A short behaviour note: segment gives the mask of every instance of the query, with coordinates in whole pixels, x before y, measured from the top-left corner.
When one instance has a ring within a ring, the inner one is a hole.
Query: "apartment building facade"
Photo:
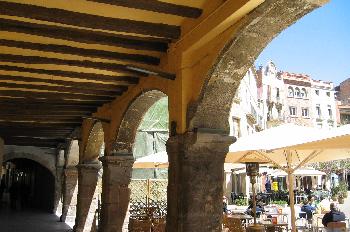
[[[336,117],[337,119],[336,110],[337,104],[335,96],[334,84],[332,82],[328,82],[317,80],[311,80],[312,95],[313,115],[314,115],[313,119],[313,123],[315,127],[321,128],[325,128],[329,129],[333,128],[337,126],[337,122]]]
[[[335,88],[338,102],[338,110],[337,108],[338,117],[337,119],[338,123],[343,125],[346,124],[350,124],[350,78],[344,80],[340,85]]]
[[[257,72],[262,84],[262,91],[259,101],[263,103],[262,109],[267,128],[279,125],[285,123],[293,123],[299,125],[329,129],[337,126],[337,102],[335,98],[334,84],[331,82],[313,80],[309,75],[278,71],[276,65],[271,61],[264,67],[260,67]]]

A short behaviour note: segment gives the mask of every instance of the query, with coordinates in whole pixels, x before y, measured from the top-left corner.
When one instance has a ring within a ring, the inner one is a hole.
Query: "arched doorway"
[[[6,186],[10,196],[10,204],[12,209],[32,208],[44,210],[48,212],[52,212],[54,208],[55,182],[55,178],[49,170],[40,164],[32,160],[21,158],[17,158],[7,161],[6,166],[6,174],[5,178]]]

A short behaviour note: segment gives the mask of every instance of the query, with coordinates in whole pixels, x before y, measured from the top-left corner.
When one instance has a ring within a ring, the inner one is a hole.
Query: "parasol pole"
[[[253,195],[253,212],[254,220],[254,224],[256,224],[256,194],[255,189],[256,177],[254,176],[249,177],[251,178],[252,189]]]
[[[293,173],[294,171],[291,167],[292,159],[292,155],[291,151],[287,151],[287,165],[288,169],[287,170],[289,186],[289,197],[290,201],[291,217],[291,232],[296,232],[296,225],[295,210],[294,193],[293,189],[294,183]]]

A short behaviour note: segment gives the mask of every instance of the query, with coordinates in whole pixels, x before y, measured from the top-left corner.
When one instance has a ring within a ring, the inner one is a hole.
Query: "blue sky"
[[[319,80],[332,81],[337,84],[350,77],[350,0],[331,0],[328,4],[312,12],[305,16],[296,23],[285,30],[270,43],[260,55],[256,61],[256,66],[266,64],[269,59],[273,60],[279,70],[291,72],[308,74],[314,79]]]

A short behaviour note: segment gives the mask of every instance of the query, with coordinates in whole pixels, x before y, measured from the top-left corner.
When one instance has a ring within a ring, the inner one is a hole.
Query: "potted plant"
[[[333,201],[337,201],[338,198],[339,188],[338,186],[335,186],[331,188],[331,198]]]
[[[247,205],[247,200],[245,199],[235,199],[234,204],[238,206],[247,206],[248,204]]]
[[[340,181],[337,187],[338,187],[338,201],[340,204],[344,204],[344,200],[348,195],[348,191],[347,193],[348,187],[348,186],[346,182],[344,181]]]

